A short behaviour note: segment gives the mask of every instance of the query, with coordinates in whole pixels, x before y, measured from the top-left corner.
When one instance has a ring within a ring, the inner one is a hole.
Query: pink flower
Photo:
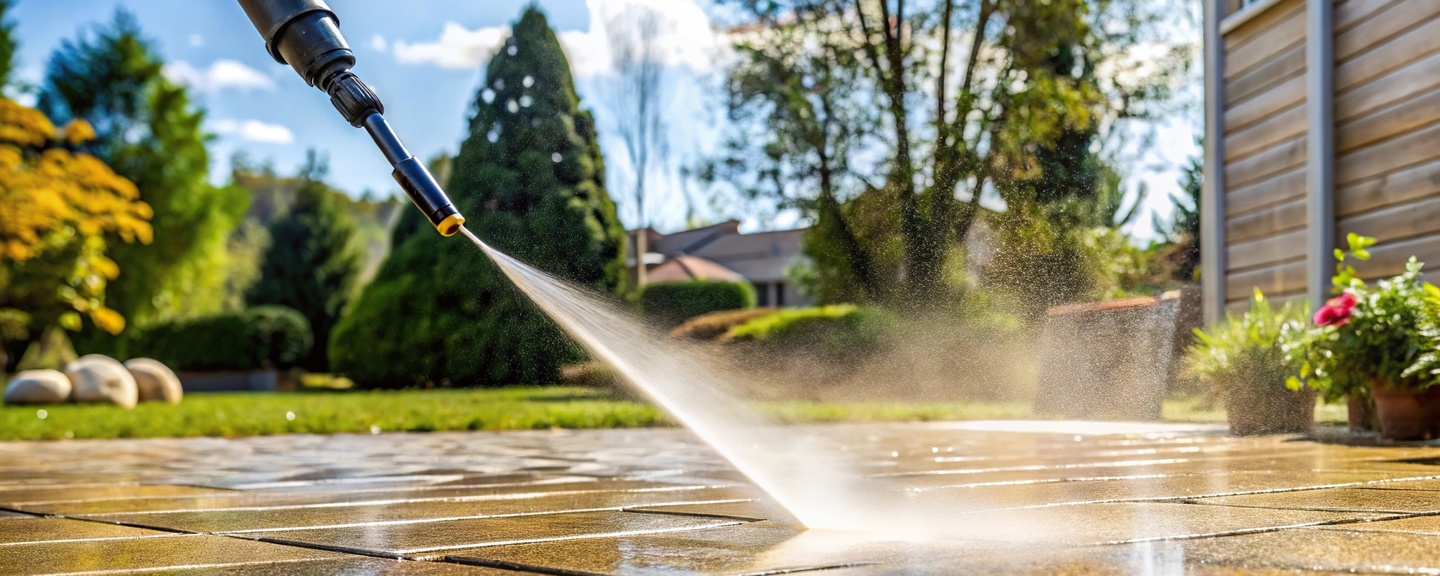
[[[1346,292],[1338,296],[1328,300],[1324,306],[1317,310],[1313,318],[1314,323],[1318,325],[1332,325],[1338,327],[1343,326],[1350,321],[1353,310],[1359,301],[1352,293]]]

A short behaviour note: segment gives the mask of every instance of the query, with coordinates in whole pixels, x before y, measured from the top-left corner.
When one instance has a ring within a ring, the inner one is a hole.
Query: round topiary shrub
[[[176,370],[205,371],[284,369],[297,366],[308,354],[313,342],[310,326],[302,314],[292,309],[279,306],[256,306],[243,311],[184,320],[152,326],[144,330],[130,350],[160,361]]]
[[[658,321],[672,326],[691,318],[713,312],[755,307],[756,297],[754,289],[749,283],[741,282],[691,280],[693,281],[664,282],[646,285],[641,290],[639,301],[642,311]]]

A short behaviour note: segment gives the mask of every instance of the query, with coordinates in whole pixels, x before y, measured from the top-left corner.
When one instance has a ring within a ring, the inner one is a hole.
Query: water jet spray
[[[465,220],[424,165],[409,153],[384,117],[384,105],[374,91],[351,71],[357,60],[339,30],[339,19],[323,0],[239,0],[240,4],[265,41],[266,51],[278,62],[289,65],[309,84],[328,94],[333,105],[352,126],[366,130],[394,169],[392,175],[414,203],[443,236],[452,236],[458,232]]]

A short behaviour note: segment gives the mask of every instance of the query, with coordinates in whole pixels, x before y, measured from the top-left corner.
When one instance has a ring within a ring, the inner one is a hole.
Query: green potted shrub
[[[1248,312],[1240,316],[1228,314],[1226,320],[1208,331],[1196,329],[1196,343],[1189,348],[1184,359],[1185,369],[1190,375],[1211,383],[1224,404],[1232,433],[1242,435],[1308,432],[1313,424],[1315,393],[1296,384],[1286,383],[1291,371],[1282,347],[1281,335],[1286,325],[1303,321],[1304,313],[1289,302],[1276,310],[1257,289]]]
[[[1411,257],[1403,274],[1367,285],[1345,261],[1349,258],[1367,261],[1374,239],[1349,235],[1349,252],[1336,249],[1337,273],[1332,280],[1339,293],[1314,313],[1313,325],[1287,333],[1287,353],[1298,367],[1300,379],[1332,401],[1348,396],[1352,410],[1352,429],[1371,401],[1382,437],[1399,440],[1426,439],[1440,436],[1440,388],[1436,388],[1440,364],[1433,356],[1434,342],[1426,334],[1434,332],[1440,289],[1421,280],[1422,263]]]

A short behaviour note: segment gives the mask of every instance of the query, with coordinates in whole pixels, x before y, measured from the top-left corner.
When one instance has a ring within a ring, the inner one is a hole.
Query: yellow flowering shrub
[[[115,237],[125,242],[152,242],[151,207],[140,200],[137,188],[93,155],[69,149],[95,138],[93,127],[79,119],[59,130],[40,112],[7,99],[0,99],[0,270],[0,288],[4,306],[30,311],[58,306],[64,313],[58,318],[63,327],[78,329],[82,314],[107,332],[120,333],[126,324],[121,314],[104,306],[105,285],[121,273],[115,262],[106,256],[106,237]]]

